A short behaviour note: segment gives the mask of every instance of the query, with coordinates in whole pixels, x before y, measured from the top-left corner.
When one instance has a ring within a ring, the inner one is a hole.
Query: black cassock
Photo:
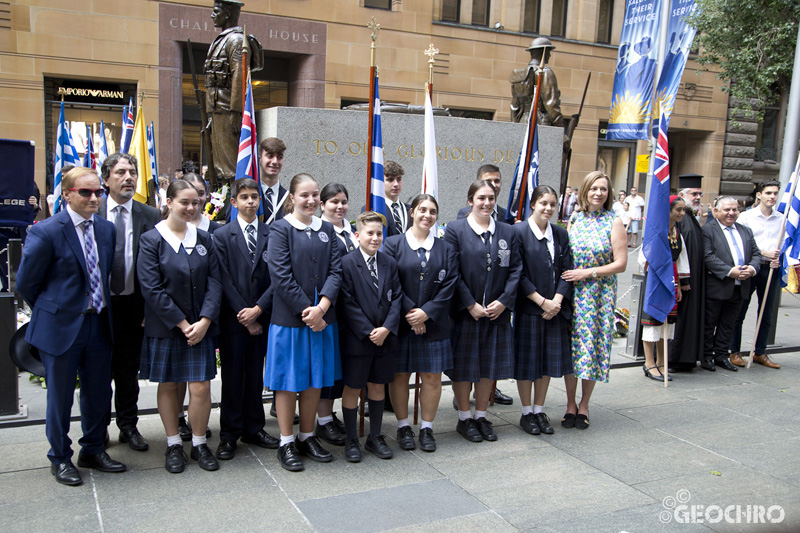
[[[696,366],[696,362],[701,360],[703,351],[705,304],[704,289],[705,270],[704,261],[704,245],[701,227],[691,210],[687,208],[686,213],[681,222],[677,224],[678,230],[685,241],[690,268],[690,275],[689,280],[690,290],[682,293],[682,299],[678,304],[675,334],[669,348],[669,365],[677,370],[688,370]]]

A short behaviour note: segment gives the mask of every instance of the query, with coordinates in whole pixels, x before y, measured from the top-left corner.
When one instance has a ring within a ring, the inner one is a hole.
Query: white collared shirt
[[[197,228],[192,224],[187,224],[186,232],[183,240],[179,240],[177,236],[169,229],[165,220],[156,224],[155,228],[171,248],[177,253],[178,253],[182,244],[187,254],[190,254],[194,251],[197,239]]]
[[[534,237],[538,240],[546,239],[547,248],[551,258],[554,262],[554,238],[551,224],[548,221],[546,231],[543,233],[535,222],[532,216],[528,218],[528,223],[533,233]]]
[[[473,231],[484,240],[483,234],[487,231],[490,233],[490,244],[491,242],[491,237],[494,233],[496,229],[496,223],[492,217],[489,218],[489,224],[488,229],[483,229],[479,224],[471,212],[467,218],[468,224]]]
[[[124,219],[125,223],[125,249],[124,253],[125,261],[125,284],[124,289],[121,295],[129,295],[134,293],[134,278],[135,270],[134,266],[133,249],[132,209],[133,200],[132,198],[123,204],[119,204],[108,195],[106,218],[109,222],[116,224],[116,213],[115,208],[121,205],[126,212]]]
[[[367,266],[369,266],[369,258],[371,257],[375,257],[376,272],[377,274],[377,252],[373,255],[369,255],[369,254],[359,247],[360,248],[358,248]]]
[[[307,225],[303,223],[296,218],[292,212],[284,217],[292,226],[301,231],[305,231],[307,227],[310,227],[312,231],[319,231],[322,226],[322,222],[320,218],[312,215],[311,225]]]
[[[241,216],[237,214],[237,221],[239,225],[246,242],[247,242],[248,235],[246,229],[247,225],[252,225],[255,231],[255,237],[257,242],[258,228],[258,217],[255,217],[253,222],[249,223],[243,220]]]
[[[394,212],[393,207],[396,203],[400,217],[401,222],[403,228],[408,228],[407,212],[405,205],[399,199],[396,201],[392,201],[386,197],[386,214],[394,221]]]
[[[760,250],[773,250],[780,247],[778,241],[782,224],[782,217],[774,208],[769,217],[764,216],[760,208],[756,207],[746,211],[739,216],[736,222],[750,228],[753,232],[756,243]],[[767,258],[763,260],[769,261]]]
[[[337,226],[334,222],[329,220],[323,215],[321,219],[331,223],[335,229],[337,237],[341,240],[346,250],[351,243],[356,249],[360,246],[352,231],[350,224],[345,220],[342,221],[343,225],[342,227]]]
[[[282,200],[279,198],[280,184],[278,181],[272,186],[267,185],[265,182],[261,181],[262,190],[264,197],[264,201],[266,201],[268,196],[267,192],[270,188],[272,191],[272,195],[273,213],[277,213],[278,209],[278,203]]]
[[[188,224],[198,229],[208,232],[210,225],[210,219],[204,215],[200,218],[199,222],[195,223],[194,221],[190,221]]]
[[[67,211],[70,217],[80,242],[81,248],[84,254],[84,258],[88,266],[88,258],[86,257],[84,229],[81,225],[87,220],[91,219],[93,223],[91,228],[93,239],[93,246],[95,256],[99,262],[99,255],[97,245],[96,234],[94,230],[94,226],[97,222],[97,218],[93,216],[89,219],[85,219],[84,217],[73,210],[67,205]],[[105,308],[106,296],[103,292],[102,299],[102,304],[98,312]],[[101,283],[101,293],[103,288]],[[98,269],[100,267],[98,262]]]
[[[422,244],[417,243],[416,239],[413,235],[411,231],[406,231],[405,236],[406,240],[411,249],[416,252],[420,247],[426,250],[425,257],[426,255],[426,261],[430,259],[430,251],[433,246],[435,238],[435,234],[436,228],[430,230],[425,240]]]

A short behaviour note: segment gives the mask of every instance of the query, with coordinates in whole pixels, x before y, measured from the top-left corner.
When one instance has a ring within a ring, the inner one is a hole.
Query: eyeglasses
[[[102,198],[105,192],[102,188],[98,189],[94,189],[80,188],[81,189],[73,188],[69,188],[68,191],[77,191],[80,196],[86,198],[90,198],[93,194],[98,198]]]

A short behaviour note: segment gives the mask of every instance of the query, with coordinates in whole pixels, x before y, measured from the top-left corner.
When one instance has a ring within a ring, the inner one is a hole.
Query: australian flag
[[[98,171],[98,166],[93,144],[93,138],[91,128],[91,126],[87,125],[87,139],[86,148],[83,159],[82,166]]]
[[[668,126],[668,116],[662,112],[659,124],[653,175],[648,192],[648,203],[643,242],[643,253],[649,264],[643,306],[644,311],[657,321],[664,322],[675,304],[675,282],[673,260],[668,238],[670,211],[670,174],[667,130]]]
[[[506,213],[506,222],[513,224],[517,221],[527,219],[531,213],[529,204],[533,189],[538,186],[539,176],[538,128],[534,129],[531,161],[529,169],[523,169],[529,142],[530,122],[531,118],[529,116],[529,123],[517,163],[509,194],[508,207]]]
[[[372,156],[372,160],[370,172],[371,188],[371,196],[368,200],[368,209],[380,214],[386,216],[385,186],[384,179],[384,157],[382,141],[381,118],[378,76],[376,72],[374,83],[374,93],[371,97],[374,103],[373,117],[371,117],[373,129],[371,152]]]
[[[134,117],[132,112],[133,106],[132,98],[130,98],[129,105],[123,108],[123,121],[119,153],[128,153],[132,141],[134,126]]]
[[[248,70],[247,85],[240,138],[235,179],[250,178],[260,185],[260,178],[258,162],[258,148],[252,91],[251,78]],[[264,200],[262,186],[258,188],[261,200],[257,213],[258,217],[264,214],[263,208]],[[238,211],[231,206],[229,213],[229,221],[236,218]]]
[[[61,104],[60,113],[56,136],[56,157],[54,171],[54,195],[55,199],[54,208],[54,214],[59,212],[63,206],[62,193],[62,169],[65,165],[80,166],[79,158],[72,142],[70,131],[66,124],[64,114],[64,104],[62,100]]]

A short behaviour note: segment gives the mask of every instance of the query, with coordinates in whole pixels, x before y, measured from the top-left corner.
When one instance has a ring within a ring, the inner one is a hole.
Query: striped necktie
[[[255,261],[256,243],[256,238],[254,226],[248,223],[245,229],[247,236],[247,245],[251,258],[251,262]]]
[[[271,187],[269,187],[266,192],[266,195],[264,209],[264,219],[266,223],[270,223],[273,216],[274,211],[273,200],[273,191]]]
[[[92,229],[93,224],[92,220],[87,220],[82,223],[84,234],[84,249],[90,284],[90,308],[99,312],[102,305],[102,285],[98,258],[94,246],[94,237]]]
[[[378,276],[376,266],[376,260],[375,256],[371,256],[367,261],[368,268],[373,279],[373,284],[376,290],[379,288],[378,281]]]

